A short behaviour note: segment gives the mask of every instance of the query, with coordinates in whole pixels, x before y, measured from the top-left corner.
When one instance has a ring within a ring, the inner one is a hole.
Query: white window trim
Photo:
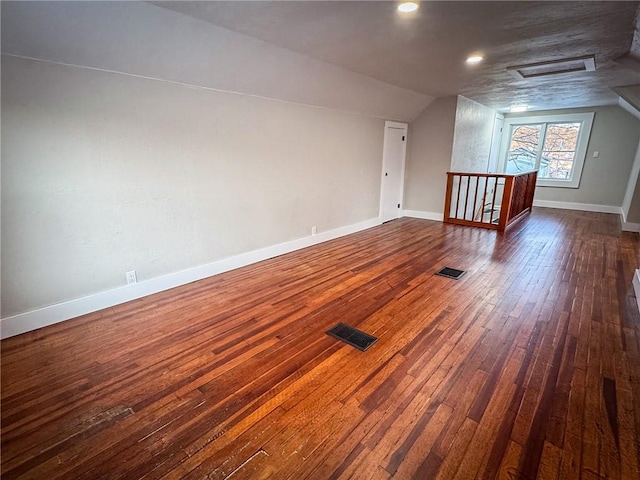
[[[587,113],[549,115],[536,115],[512,117],[506,117],[504,122],[502,143],[500,151],[498,171],[504,172],[508,150],[511,138],[512,125],[554,123],[560,123],[581,122],[582,124],[579,135],[574,161],[574,165],[570,179],[548,179],[538,178],[536,186],[550,187],[579,188],[580,182],[585,160],[593,122],[594,114],[592,111]]]

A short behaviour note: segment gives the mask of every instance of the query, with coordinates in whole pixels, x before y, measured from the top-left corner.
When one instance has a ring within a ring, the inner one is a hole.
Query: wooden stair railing
[[[444,222],[493,229],[503,231],[519,220],[531,210],[537,177],[537,171],[529,171],[517,175],[486,173],[447,172],[447,185],[444,214]]]

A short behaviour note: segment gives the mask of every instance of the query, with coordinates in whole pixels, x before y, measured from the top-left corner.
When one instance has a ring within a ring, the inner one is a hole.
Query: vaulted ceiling
[[[622,87],[640,84],[640,52],[633,48],[640,40],[637,20],[638,2],[422,1],[417,13],[400,15],[395,1],[71,2],[2,2],[2,52],[8,55],[145,77],[206,88],[248,94],[405,121],[412,121],[435,97],[461,94],[502,112],[512,104],[527,103],[535,110],[615,104]],[[517,79],[506,71],[509,66],[594,54],[596,70],[592,72],[573,72],[546,78]],[[467,55],[480,52],[485,60],[474,67],[465,63]]]
[[[247,1],[199,2],[157,2],[161,6],[286,48],[405,89],[436,97],[461,94],[495,109],[503,109],[514,103],[527,103],[537,110],[563,107],[588,106],[615,103],[618,97],[610,88],[640,83],[640,73],[613,61],[628,53],[632,45],[638,2],[570,2],[422,1],[418,12],[403,15],[396,10],[398,2],[378,1]],[[568,73],[555,77],[519,80],[510,75],[506,69],[512,66],[595,54],[597,68],[595,72]],[[476,67],[465,64],[466,56],[479,51],[486,59]]]

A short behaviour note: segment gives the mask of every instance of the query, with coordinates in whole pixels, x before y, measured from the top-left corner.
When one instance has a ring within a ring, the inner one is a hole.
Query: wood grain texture
[[[537,176],[537,170],[517,174],[473,173],[447,172],[447,182],[445,196],[445,207],[443,221],[447,223],[493,229],[503,232],[518,221],[522,219],[531,211]],[[480,205],[477,210],[480,179],[484,179],[484,191]],[[487,186],[491,179],[493,185],[490,202],[487,196]],[[502,192],[499,199],[499,205],[495,202],[499,183],[503,185]],[[500,213],[498,218],[494,217],[494,212]],[[465,193],[461,195],[463,189]],[[455,194],[455,204],[453,198]]]
[[[2,478],[91,479],[225,479],[344,479],[348,478],[415,479],[640,479],[640,318],[630,280],[640,261],[639,235],[621,232],[617,215],[534,208],[531,215],[505,233],[416,219],[400,219],[372,229],[2,341]],[[340,321],[380,337],[369,350],[363,353],[324,334]],[[443,266],[464,269],[468,273],[457,281],[434,275]]]

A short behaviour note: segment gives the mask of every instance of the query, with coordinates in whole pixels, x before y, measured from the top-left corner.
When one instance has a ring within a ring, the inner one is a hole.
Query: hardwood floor
[[[640,264],[638,234],[620,233],[618,216],[537,208],[528,218],[505,233],[414,219],[402,219],[353,235],[23,335],[2,341],[2,478],[75,479],[119,478],[354,479],[640,479],[640,317],[631,285],[632,273]],[[361,352],[326,335],[325,331],[341,321],[380,337],[368,351]],[[457,281],[434,275],[444,265],[468,271]]]

